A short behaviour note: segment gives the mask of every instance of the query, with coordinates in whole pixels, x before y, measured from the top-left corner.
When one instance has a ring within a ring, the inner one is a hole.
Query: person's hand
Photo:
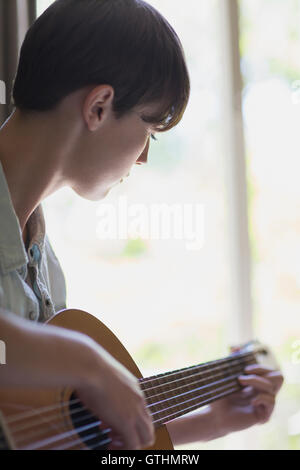
[[[137,378],[111,356],[108,354],[101,358],[101,363],[96,371],[96,377],[91,381],[84,383],[76,389],[77,396],[89,410],[108,426],[112,428],[113,446],[122,449],[131,449],[136,450],[153,445],[155,439],[154,428],[150,414],[146,407],[145,399],[138,382]]]
[[[225,435],[231,432],[242,430],[254,425],[266,423],[271,417],[275,404],[276,396],[280,389],[283,383],[283,377],[280,371],[264,366],[254,364],[246,367],[243,375],[239,376],[238,380],[243,389],[231,395],[212,404],[216,424],[216,428],[219,435]]]

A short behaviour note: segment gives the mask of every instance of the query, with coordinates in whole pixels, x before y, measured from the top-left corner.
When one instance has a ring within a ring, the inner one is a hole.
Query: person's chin
[[[97,191],[95,193],[91,194],[89,198],[88,199],[92,201],[100,201],[106,198],[106,197],[109,193],[111,189],[112,188],[108,188],[108,189]]]
[[[74,188],[73,188],[76,193],[80,196],[87,200],[89,200],[95,202],[103,200],[108,194],[110,192],[111,188],[107,188],[103,189],[104,188],[98,188],[92,191],[79,192],[79,191]]]

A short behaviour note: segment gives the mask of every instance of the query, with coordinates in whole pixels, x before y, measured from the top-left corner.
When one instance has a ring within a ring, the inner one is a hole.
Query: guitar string
[[[64,450],[71,449],[71,448],[80,444],[81,444],[83,441],[86,445],[89,440],[93,440],[95,438],[93,437],[89,438],[89,436],[88,435],[85,439],[74,441],[76,442],[69,445],[63,445],[58,448],[56,447],[53,449]],[[213,400],[209,399],[204,402],[201,406],[203,406],[208,403],[215,400],[222,398],[231,394],[239,390],[239,387],[235,386],[237,387],[233,387],[225,392],[216,396]],[[107,440],[102,440],[95,443],[96,444],[91,444],[87,447],[82,449],[81,447],[81,450],[92,450],[97,448],[106,444],[110,444],[112,441],[112,439],[105,439]],[[190,412],[199,408],[199,407],[198,403],[197,405],[193,405],[188,407],[183,410],[183,414]],[[167,416],[171,419],[175,419],[174,416],[179,413],[172,413],[174,414]],[[153,422],[157,424],[159,420],[155,421]]]
[[[173,397],[163,400],[164,401],[171,401],[177,398],[178,398],[178,394],[177,396]],[[185,393],[188,394],[190,394],[196,391],[194,390],[190,391]],[[151,408],[157,404],[151,404],[147,406]],[[217,385],[215,384],[210,384],[209,387],[211,388],[213,385]],[[220,372],[219,374],[214,375],[216,376],[220,376]],[[160,410],[160,412],[163,412],[165,410]],[[80,411],[78,410],[74,410],[75,412]],[[238,377],[239,374],[238,373],[236,377]],[[53,417],[51,417],[51,418],[53,422]],[[17,431],[11,431],[14,433]],[[28,435],[27,437],[27,443],[28,441]],[[195,399],[195,397],[194,397],[191,399]],[[33,436],[32,436],[30,437],[35,437]],[[224,383],[224,378],[223,381]],[[228,378],[227,381],[229,380]],[[39,423],[40,425],[40,420]],[[108,431],[107,429],[106,431]],[[32,426],[32,423],[31,424]]]
[[[206,392],[200,395],[197,395],[195,398],[194,396],[182,402],[181,401],[181,405],[195,400],[205,396],[208,395],[212,396],[212,392],[210,391],[206,391]],[[172,408],[177,407],[177,406],[176,402],[175,404],[168,406],[165,408],[161,410],[155,412],[151,414],[152,416],[157,414],[158,413],[160,414],[172,409]],[[229,379],[229,383],[222,385],[221,384],[221,388],[226,388],[234,383],[232,377]],[[158,418],[158,422],[160,420],[164,420],[165,418],[165,416],[160,417],[162,418]],[[218,388],[217,388],[212,391],[217,391],[220,389]],[[177,410],[177,412],[181,412],[181,410]]]
[[[195,388],[190,391],[184,392],[180,394],[173,396],[174,397],[164,399],[156,403],[152,403],[152,404],[148,406],[151,407],[159,405],[165,402],[180,398],[186,395],[197,392],[198,390],[206,388],[210,388],[213,386],[222,382],[225,382],[232,379],[238,377],[235,375],[231,375],[226,378],[222,379],[211,384],[206,385]],[[160,409],[153,414],[160,413],[161,411]],[[180,405],[186,402],[182,401],[184,402],[180,402]],[[176,406],[179,404],[176,404],[172,406]]]
[[[238,359],[241,359],[235,355],[234,357],[230,358],[232,360],[229,362],[239,362]],[[164,401],[171,400],[177,397],[173,397],[166,400],[162,400]],[[220,364],[220,361],[215,361],[214,364]],[[151,386],[151,387],[149,388],[153,390],[156,387]],[[156,404],[150,404],[149,407],[153,406]],[[191,368],[188,369],[195,369],[195,367]],[[192,373],[189,377],[193,376],[193,374]],[[222,367],[218,367],[220,371],[221,368]],[[174,373],[174,372],[170,374],[171,375],[175,374]],[[160,386],[162,386],[162,384],[157,385]],[[209,371],[205,371],[208,373],[209,373]],[[207,368],[207,365],[204,366]],[[193,393],[191,392],[186,392],[189,393]],[[225,362],[224,360],[221,362]],[[220,372],[219,374],[216,375],[220,375]],[[197,376],[199,374],[198,372]],[[195,397],[192,398],[195,399]],[[227,360],[226,363],[227,365]],[[153,378],[152,381],[153,383]],[[75,401],[78,399],[74,400]],[[248,353],[247,355],[249,355]],[[241,360],[240,362],[242,362]],[[152,383],[151,384],[152,386]],[[185,385],[186,387],[186,384]]]
[[[93,429],[91,428],[95,427],[99,424],[95,423],[82,427],[81,429],[69,431],[35,443],[33,444],[35,445],[29,444],[21,449],[24,450],[37,450],[48,446],[55,442],[58,442],[67,438],[71,437],[75,434],[84,430]],[[229,384],[226,386],[220,387],[217,391],[224,392],[212,398],[208,398],[203,404],[204,405],[210,401],[218,399],[232,393],[241,387],[237,386],[232,386],[228,389]],[[152,423],[156,424],[165,419],[169,417],[169,420],[174,419],[174,415],[178,415],[179,411],[174,411],[176,412],[170,414],[155,421]],[[186,407],[179,412],[181,413],[185,413],[194,409],[199,408],[199,404],[195,404]],[[65,445],[65,449],[74,447],[74,443],[72,442]],[[101,446],[110,439],[106,439],[103,441],[99,441],[96,446]],[[87,443],[90,439],[87,437],[82,439],[82,443]],[[207,393],[198,397],[193,397],[196,399],[201,397],[207,395]],[[56,447],[52,448],[56,450]],[[109,441],[112,442],[112,440]]]
[[[200,375],[202,377],[204,373],[208,375],[207,376],[196,380],[197,381],[192,382],[188,382],[187,384],[180,385],[177,387],[167,390],[167,392],[172,392],[178,388],[184,387],[190,385],[194,383],[202,382],[208,379],[214,378],[219,375],[220,375],[224,374],[223,369],[220,370],[222,371],[217,373],[217,374],[212,375],[211,376],[210,371],[198,372],[195,374],[185,377],[181,377],[172,381],[161,384],[153,387],[149,387],[141,390],[148,392],[150,390],[156,389],[159,387],[165,387],[166,385],[170,385],[174,383],[177,383],[183,380],[190,379]],[[252,363],[253,360],[250,358],[243,361],[243,366],[247,365],[251,365],[248,363]],[[161,392],[156,394],[148,397],[148,394],[146,398],[150,398],[155,397],[160,394],[164,393],[164,391]],[[238,364],[230,367],[230,373],[232,368],[233,369],[237,367],[241,368],[242,367]],[[216,369],[218,372],[220,369],[218,366]],[[224,369],[228,369],[228,367],[224,367]]]
[[[80,439],[72,443],[71,445],[67,444],[60,446],[59,448],[55,447],[55,450],[66,450],[83,443],[87,444],[90,441],[94,440],[95,434],[90,436],[86,436],[86,438]],[[212,399],[204,400],[206,401],[200,405],[203,406],[210,402],[229,395],[240,389],[238,385],[227,390],[223,393],[216,396]],[[103,445],[111,443],[113,439],[108,439],[99,441],[93,444],[89,444],[88,448],[84,448],[80,450],[91,450]],[[198,409],[200,404],[196,404],[183,409],[182,412],[184,414],[189,411],[192,411]],[[171,419],[174,419],[174,415],[178,414],[178,411],[167,416]],[[154,424],[158,424],[157,423],[162,420],[160,419],[154,422]]]
[[[167,390],[169,393],[174,391],[177,389],[181,389],[193,384],[196,383],[198,384],[206,380],[210,380],[215,378],[223,374],[223,372],[227,367],[224,366],[223,368],[214,368],[209,371],[205,371],[206,377],[203,377],[194,382],[190,382],[187,384],[180,385],[172,389]],[[45,409],[43,409],[43,413],[60,409],[63,404],[68,405],[77,402],[77,403],[81,401],[78,399],[74,399],[69,402],[65,402],[45,407]],[[178,381],[167,382],[163,384],[159,384],[155,387],[144,388],[142,391],[144,392],[152,391],[170,384],[179,382],[183,378],[179,378]],[[35,409],[35,410],[22,413],[22,419],[28,418],[35,414],[39,418],[42,414],[39,409]],[[249,359],[244,360],[240,361],[235,361],[235,365],[231,365],[231,370],[233,371],[237,368],[241,368],[245,366],[245,363],[249,361]],[[145,397],[148,401],[149,400],[158,396],[164,393],[164,391],[160,391],[159,393],[154,393],[153,395],[147,396],[145,392]],[[24,422],[22,427],[15,427],[13,432],[25,431]],[[7,423],[10,424],[16,422],[15,415],[13,417],[7,419]],[[196,377],[200,373],[197,373],[192,375],[188,376],[189,379]],[[211,373],[215,371],[213,370],[217,370],[217,373]],[[33,426],[33,422],[29,423]],[[77,409],[76,412],[81,411]]]
[[[239,374],[234,375],[236,376],[231,376],[230,378],[221,380],[221,381],[214,383],[220,385],[220,382],[225,382],[221,387],[211,390],[205,392],[195,397],[195,396],[180,403],[183,404],[193,401],[198,400],[208,395],[210,395],[214,392],[225,389],[233,385],[231,384],[236,383],[232,381],[237,378]],[[166,407],[161,410],[152,412],[151,410],[149,415],[153,416],[158,413],[163,413],[170,410],[178,405],[177,403]],[[68,432],[72,433],[69,435],[77,434],[86,428],[82,427]],[[58,439],[58,435],[55,437],[51,438],[51,442],[47,441],[49,446],[49,443],[53,442]],[[65,433],[61,433],[62,438],[66,438],[67,434]],[[164,417],[162,417],[153,423],[160,421],[164,419]],[[111,430],[109,429],[104,430],[101,432],[108,432]],[[41,446],[45,446],[45,441],[42,441]],[[148,407],[155,407],[154,403]],[[171,401],[177,397],[174,397],[168,400]],[[18,446],[20,446],[20,439],[17,443]],[[176,415],[179,411],[178,410],[174,412]],[[99,421],[96,422],[98,427]],[[27,446],[32,445],[32,444],[27,444]],[[197,388],[194,392],[198,390]],[[27,441],[28,443],[28,436]],[[193,392],[188,392],[191,393]],[[199,408],[199,403],[198,406]]]
[[[211,366],[216,366],[216,367],[220,364],[226,363],[234,361],[245,358],[249,356],[255,357],[255,353],[251,351],[252,352],[241,353],[235,354],[226,358],[217,360],[218,361],[212,361],[202,364],[200,364],[177,370],[153,376],[154,377],[141,378],[142,383],[146,383],[153,380],[158,380],[163,377],[168,377],[168,378],[173,375],[176,375],[181,372],[185,372],[192,371],[196,368],[197,369],[206,369]]]
[[[68,438],[78,434],[79,432],[83,432],[85,431],[93,428],[99,426],[100,422],[101,421],[95,421],[95,422],[82,426],[76,430],[76,429],[52,436],[52,437],[41,440],[34,443],[31,443],[24,447],[23,445],[22,450],[36,450],[43,447],[48,446],[57,441],[60,441]]]
[[[201,383],[216,377],[223,376],[223,371],[218,370],[218,374],[211,375],[210,371],[206,371],[207,376],[199,378],[192,382],[185,383],[176,387],[167,390],[163,390],[153,395],[145,395],[146,400],[149,401],[150,399],[157,398],[158,396],[173,392],[176,390],[181,390],[185,388],[195,384],[198,386]],[[15,426],[13,430],[14,433],[22,432],[31,427],[34,427],[34,423],[30,422],[28,423],[24,423],[20,426]],[[151,390],[152,391],[156,388],[162,388],[175,382],[176,384],[181,380],[180,379],[168,383],[154,387],[149,387],[148,389],[144,389],[143,392]],[[241,365],[236,365],[230,367],[230,372],[234,372],[236,368],[241,369]],[[80,408],[69,412],[69,416],[77,413],[82,410]],[[50,417],[53,419],[56,417],[61,418],[61,413]],[[189,378],[195,378],[199,373],[189,376]],[[53,411],[57,411],[58,405],[55,405],[55,407],[52,407]],[[152,402],[150,405],[152,406],[157,404]],[[210,383],[205,386],[212,386],[212,384]],[[174,398],[172,396],[167,398],[168,399]],[[38,419],[36,424],[40,424]],[[249,361],[250,360],[244,361],[245,363]],[[185,393],[192,393],[189,391]],[[175,397],[181,396],[180,394]],[[69,402],[65,402],[66,404]]]
[[[39,416],[36,417],[39,418],[32,422],[33,421],[28,421],[22,425],[11,428],[13,433],[16,434],[26,431],[27,431],[35,427],[40,425],[40,421]],[[83,411],[88,411],[88,410],[85,406],[81,406],[76,409],[69,411],[68,412],[68,416],[73,416]],[[61,421],[62,417],[62,413],[58,413],[55,415],[50,414],[51,421],[55,423],[55,419],[57,419]],[[85,416],[77,418],[71,420],[75,424],[87,418],[86,416]],[[52,411],[55,411],[60,410],[61,406],[55,405],[55,409]],[[80,403],[80,399],[72,400],[74,402]],[[68,406],[70,402],[66,401],[64,405]]]
[[[226,391],[225,393],[214,396],[213,400],[209,399],[202,403],[202,407],[206,403],[210,402],[225,396],[234,392],[241,389],[240,385],[236,384],[236,386]],[[170,420],[175,415],[182,414],[187,412],[187,410],[191,411],[195,409],[199,408],[199,403],[185,408],[178,412],[178,411],[167,416]],[[90,446],[90,449],[96,448],[102,445],[108,444],[112,442],[111,438],[96,443]],[[59,449],[72,448],[77,445],[78,442],[83,442],[83,439],[74,442],[74,440],[70,446],[60,446]],[[84,440],[86,442],[95,439],[95,434],[87,436]],[[153,423],[158,423],[159,421],[163,421],[165,418],[162,417]],[[82,450],[89,450],[89,448],[85,448]],[[149,388],[155,388],[154,386]],[[195,396],[193,399],[196,400]],[[238,374],[236,378],[240,375]],[[163,384],[158,384],[161,385]],[[228,383],[227,386],[228,388]],[[216,389],[219,390],[221,389]]]
[[[32,410],[17,413],[8,417],[5,421],[9,424],[28,418],[29,418],[33,415],[39,414],[39,410],[44,410],[44,412],[55,410],[55,408],[61,408],[62,405],[67,404],[74,404],[80,401],[78,398],[73,400],[53,405],[48,405]],[[174,371],[167,373],[160,374],[157,376],[153,376],[153,380],[151,377],[151,386],[149,389],[158,387],[164,385],[171,383],[169,382],[160,383],[156,386],[152,387],[152,381],[159,380],[164,377],[169,378],[171,375],[180,373],[180,371],[185,371],[192,370],[196,367],[201,368],[207,367],[207,362],[206,364],[202,364],[183,369],[179,369],[178,372]],[[210,369],[207,373],[216,369],[226,369],[226,365],[229,362],[234,362],[238,364],[242,364],[245,362],[246,356],[252,355],[254,360],[254,353],[249,353],[241,354],[239,355],[237,354],[232,357],[220,361],[226,361],[226,363],[223,367],[214,367]],[[139,381],[142,386],[147,384],[149,382],[148,378],[138,378]],[[200,373],[197,371],[196,374],[191,374],[183,378],[189,378]],[[211,361],[211,364],[216,365],[219,361]],[[144,388],[141,387],[143,391],[148,391],[148,386]]]
[[[225,392],[216,396],[214,400],[209,399],[204,403],[200,405],[203,406],[212,402],[218,399],[223,398],[239,390],[239,389],[238,385]],[[183,414],[190,412],[199,408],[199,404],[188,407],[183,410]],[[101,446],[102,441],[99,442],[94,444],[90,446],[90,449],[88,448],[82,450],[91,450]],[[169,416],[171,421],[173,419],[180,416],[176,416],[175,417],[176,413],[173,413],[173,414]],[[153,422],[155,423],[156,424],[160,421],[158,420]]]
[[[229,390],[222,394],[219,394],[216,398],[216,400],[224,397],[229,395],[229,394],[233,393],[238,390],[238,387],[237,387]],[[89,445],[90,448],[85,448],[81,450],[91,450],[95,449],[100,446],[101,446],[102,442],[103,441],[100,441],[92,445]],[[184,410],[184,414],[188,412],[190,412],[199,408],[199,405],[194,405],[190,407],[189,407]],[[212,401],[213,400],[208,400],[207,399],[206,404]],[[174,413],[170,419],[174,419]],[[65,447],[65,449],[68,449],[68,447]],[[203,407],[205,404],[206,403],[203,403]],[[157,422],[154,423],[158,423],[158,420]]]
[[[196,381],[176,387],[171,390],[166,391],[168,392],[172,392],[178,389],[182,390],[183,389],[192,385],[196,384],[198,387],[192,389],[174,396],[169,397],[164,399],[159,402],[147,404],[146,407],[152,407],[160,404],[166,401],[181,397],[181,396],[192,393],[196,391],[200,388],[199,384],[204,381],[207,381],[207,378],[200,378]],[[14,436],[18,433],[23,432],[40,424],[39,418],[36,423],[28,422],[22,426],[17,426],[12,429]],[[151,396],[147,396],[146,400],[152,399],[165,394],[165,392],[163,391]],[[87,418],[85,416],[73,419],[72,420],[74,425]],[[78,413],[83,410],[80,408],[70,411],[69,414],[71,416]],[[61,413],[56,415],[51,415],[51,421],[53,422],[56,418],[61,420]],[[201,388],[211,387],[219,382],[212,383],[206,384]],[[212,376],[215,380],[216,377],[223,376],[222,372],[217,373]],[[239,375],[229,376],[218,381],[220,382],[228,379],[232,377],[237,377]],[[231,368],[232,370],[237,369],[238,371],[242,370],[241,366],[236,366]],[[34,437],[39,433],[31,433],[30,438]],[[25,439],[28,440],[28,434]]]
[[[69,401],[67,401],[56,403],[52,405],[46,405],[38,408],[32,409],[25,411],[19,412],[15,414],[10,416],[5,420],[7,424],[11,424],[25,419],[29,419],[37,415],[39,416],[41,415],[41,411],[42,409],[42,413],[47,413],[51,411],[56,411],[54,410],[59,409],[63,406],[66,405],[72,405],[80,402],[80,398],[76,398]],[[13,407],[17,406],[13,403],[7,403],[5,404]],[[24,407],[24,405],[21,406]]]
[[[201,407],[210,402],[215,401],[226,394],[232,393],[240,390],[240,386],[236,385],[224,392],[225,393],[220,395],[216,395],[213,397],[209,398],[203,402],[201,402]],[[174,412],[167,416],[154,421],[154,424],[156,424],[163,420],[167,419],[165,418],[169,418],[171,419],[164,423],[166,423],[172,419],[174,419],[174,416],[179,414],[183,412],[186,413],[188,409],[192,411],[191,408],[195,408],[195,409],[199,408],[199,404],[195,404],[185,408],[180,411]],[[218,389],[216,390],[221,390],[222,388]],[[222,387],[225,388],[227,387]]]
[[[95,433],[85,437],[86,438],[78,439],[75,441],[73,441],[71,445],[67,444],[62,445],[54,448],[56,449],[54,450],[69,450],[73,448],[73,447],[82,446],[83,443],[86,442],[92,441],[99,437],[99,433]],[[90,450],[94,448],[101,446],[102,447],[112,442],[112,438],[108,438],[103,440],[97,441],[92,448],[92,444],[89,444],[90,449],[88,447],[82,448],[80,449],[83,450]]]

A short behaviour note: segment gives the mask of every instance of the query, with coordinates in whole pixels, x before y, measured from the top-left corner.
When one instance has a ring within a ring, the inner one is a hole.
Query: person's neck
[[[62,152],[65,148],[62,136],[46,118],[37,120],[24,118],[16,109],[0,130],[0,160],[4,171],[13,205],[23,233],[24,243],[26,239],[25,227],[29,217],[42,200],[66,184],[62,170],[64,161]]]
[[[28,250],[29,241],[28,238],[28,232],[27,225],[25,225],[22,235],[23,240],[26,251]]]

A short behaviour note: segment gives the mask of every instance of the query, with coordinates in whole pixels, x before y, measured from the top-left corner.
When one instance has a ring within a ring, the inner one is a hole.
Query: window
[[[271,345],[283,369],[286,381],[280,395],[274,419],[264,426],[248,432],[247,439],[249,447],[292,449],[300,449],[300,418],[299,414],[300,378],[299,356],[300,324],[299,308],[300,294],[300,233],[299,138],[300,107],[299,94],[299,84],[300,70],[298,57],[300,49],[300,1],[241,0],[241,32],[240,43],[244,84],[244,98],[243,102],[247,157],[252,257],[253,263],[252,278],[254,302],[254,318],[257,335]]]

